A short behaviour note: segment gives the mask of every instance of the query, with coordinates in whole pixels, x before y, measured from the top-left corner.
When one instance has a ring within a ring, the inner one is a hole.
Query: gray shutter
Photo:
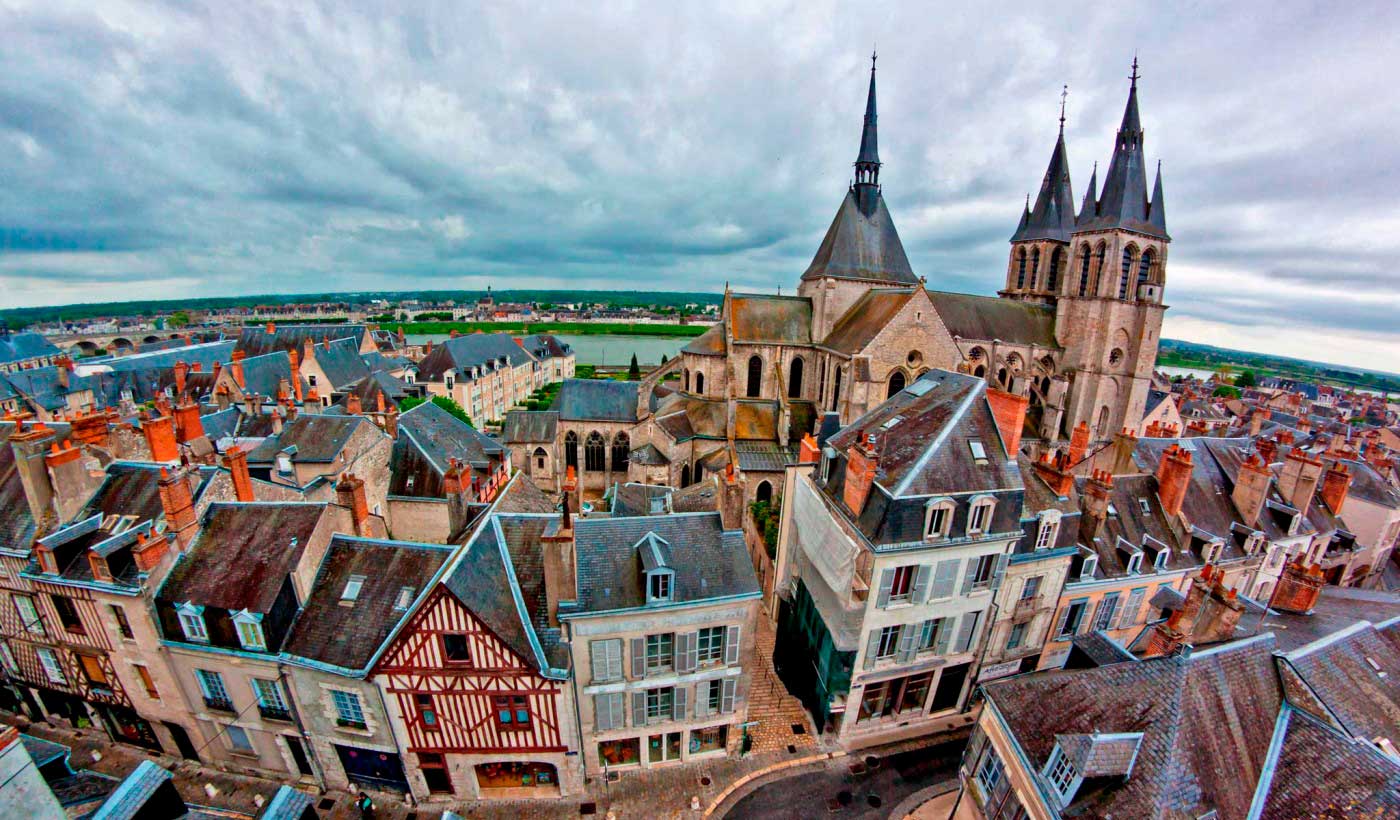
[[[1009,562],[1009,554],[1004,553],[998,556],[990,588],[994,591],[999,589],[1006,569]]]
[[[734,625],[727,627],[725,638],[725,665],[733,665],[739,663],[740,646],[740,626]]]
[[[607,641],[596,640],[589,643],[592,681],[598,681],[608,680],[606,650]]]
[[[607,731],[617,727],[613,724],[610,700],[610,695],[606,694],[594,695],[594,707],[595,727],[597,731]]]
[[[704,717],[709,715],[709,704],[711,688],[719,681],[701,681],[696,688],[695,717],[699,718]]]
[[[955,653],[960,653],[968,651],[970,647],[974,631],[980,619],[980,613],[968,613],[962,616],[958,637],[955,646]]]
[[[633,678],[643,678],[646,674],[646,642],[645,638],[633,638],[631,641],[631,669]]]
[[[721,712],[725,714],[732,713],[735,709],[737,681],[731,678],[723,680],[722,684],[721,705]]]
[[[921,628],[919,624],[906,624],[900,627],[897,655],[897,661],[902,664],[912,661],[915,655],[918,634]]]
[[[686,646],[695,639],[695,633],[675,633],[673,641],[673,662],[675,670],[679,673],[692,672],[693,666],[686,665],[692,656]]]
[[[1127,604],[1120,613],[1117,627],[1121,628],[1133,625],[1136,621],[1136,617],[1137,613],[1141,607],[1141,603],[1145,593],[1145,589],[1141,588],[1131,591]]]
[[[894,570],[889,568],[882,570],[877,600],[877,608],[883,609],[888,607],[891,595],[894,578]]]
[[[646,691],[637,691],[632,693],[632,701],[633,723],[633,727],[641,727],[647,725],[647,712]]]
[[[932,569],[932,565],[920,565],[917,570],[914,581],[911,599],[914,604],[922,604],[926,601]]]
[[[881,630],[878,627],[871,632],[868,640],[864,662],[864,668],[869,669],[873,668],[876,662]]]
[[[1074,602],[1069,602],[1061,611],[1055,627],[1049,638],[1054,639],[1063,634],[1071,610]]]
[[[688,694],[689,690],[687,687],[675,687],[673,691],[673,720],[680,721],[687,719]]]
[[[938,563],[931,592],[931,599],[940,599],[951,598],[954,592],[960,559],[948,559]]]
[[[623,677],[622,654],[622,649],[623,643],[622,639],[612,639],[607,642],[607,672],[610,680],[619,680]]]
[[[698,665],[698,632],[690,632],[688,636],[686,660],[688,670],[694,670]]]
[[[968,558],[967,565],[963,578],[961,590],[961,595],[965,596],[970,593],[975,579],[976,570],[979,562],[977,558]]]
[[[955,625],[955,617],[938,618],[935,654],[940,656],[948,654]]]

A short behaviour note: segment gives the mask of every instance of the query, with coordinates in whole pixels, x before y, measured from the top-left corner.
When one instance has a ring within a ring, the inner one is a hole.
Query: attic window
[[[650,513],[654,515],[664,514],[666,510],[666,500],[665,496],[655,496],[650,499]]]
[[[1163,549],[1156,554],[1154,561],[1154,568],[1159,571],[1163,571],[1167,569],[1167,564],[1169,557],[1169,550]]]
[[[1130,555],[1127,565],[1127,573],[1135,575],[1141,573],[1141,565],[1143,556],[1141,552]]]
[[[1075,789],[1079,776],[1073,763],[1057,743],[1045,768],[1045,774],[1061,799],[1067,804]]]
[[[1098,559],[1097,555],[1087,555],[1084,559],[1080,575],[1080,580],[1092,580],[1097,569]]]
[[[411,586],[402,586],[400,590],[394,606],[395,611],[404,611],[408,609],[415,595],[416,589]]]
[[[648,580],[648,601],[669,601],[672,593],[672,577],[670,573],[664,572],[651,573]]]
[[[970,439],[968,443],[974,460],[979,464],[985,464],[988,459],[984,445],[979,439]]]
[[[1151,510],[1150,504],[1148,500],[1144,498],[1138,498],[1140,508],[1143,514],[1150,514]]]
[[[357,600],[366,577],[362,575],[352,575],[349,578],[342,592],[340,600],[343,602],[352,602]]]

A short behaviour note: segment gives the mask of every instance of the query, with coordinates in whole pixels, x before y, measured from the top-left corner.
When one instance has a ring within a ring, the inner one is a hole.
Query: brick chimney
[[[1264,464],[1267,465],[1274,463],[1277,457],[1278,445],[1276,441],[1271,438],[1261,438],[1256,441],[1255,448]]]
[[[93,411],[89,413],[81,413],[71,420],[70,434],[73,439],[86,444],[104,448],[108,448],[110,441],[110,435],[109,424],[117,421],[117,415],[110,411]]]
[[[561,493],[560,518],[550,522],[541,537],[543,565],[548,618],[551,626],[558,627],[558,614],[561,604],[567,606],[577,600],[577,586],[574,524],[570,506],[571,502],[569,492]]]
[[[1191,452],[1182,449],[1178,444],[1172,444],[1163,452],[1157,473],[1158,494],[1168,518],[1175,518],[1180,515],[1192,473],[1193,465]]]
[[[355,393],[346,393],[346,413],[349,415],[362,415],[363,411],[360,396]]]
[[[321,407],[319,392],[316,387],[310,387],[305,394],[302,405],[303,412],[315,414],[320,413]]]
[[[461,494],[463,490],[460,467],[457,459],[453,458],[449,460],[448,467],[443,476],[443,491],[446,496],[451,496]]]
[[[1295,442],[1295,437],[1292,430],[1285,429],[1279,431],[1276,437],[1279,444],[1292,446]]]
[[[363,480],[348,472],[342,474],[336,485],[337,504],[350,510],[354,527],[357,535],[368,537],[369,512],[365,489]]]
[[[266,323],[265,332],[269,335],[274,335],[276,331],[276,327],[274,322],[270,321]]]
[[[46,516],[51,513],[54,491],[45,459],[51,443],[55,441],[56,433],[39,420],[30,424],[25,430],[22,423],[17,425],[17,432],[13,433],[9,441],[13,449],[16,466],[33,519],[43,529]]]
[[[143,534],[137,534],[137,543],[132,546],[132,553],[138,570],[143,573],[151,574],[162,561],[170,552],[170,533],[162,533],[148,537]]]
[[[1080,538],[1086,544],[1091,544],[1101,531],[1108,515],[1108,509],[1113,482],[1113,477],[1110,473],[1100,470],[1093,470],[1081,496]]]
[[[1089,445],[1091,436],[1089,427],[1085,421],[1081,421],[1072,431],[1068,453],[1070,466],[1077,465],[1084,457]]]
[[[185,443],[204,436],[200,411],[200,407],[192,401],[187,401],[175,408],[175,416],[176,438],[179,443]]]
[[[174,421],[171,417],[165,415],[149,416],[141,419],[141,427],[147,441],[151,454],[151,460],[159,462],[171,462],[179,460],[179,451]]]
[[[1187,636],[1183,628],[1184,610],[1176,610],[1165,621],[1155,624],[1150,632],[1143,658],[1159,657],[1171,654],[1187,643]]]
[[[189,364],[182,360],[175,362],[173,369],[175,385],[175,392],[177,396],[183,395],[186,389],[187,375],[189,371]]]
[[[1024,428],[1029,399],[1025,396],[1018,395],[988,386],[986,393],[988,403],[991,409],[1009,457],[1014,460],[1019,450],[1019,446]]]
[[[158,488],[160,498],[165,515],[167,531],[174,535],[182,552],[187,549],[197,531],[197,520],[190,483],[185,470],[178,468],[171,470],[166,467],[161,467]]]
[[[236,500],[240,502],[251,502],[255,500],[253,487],[247,464],[247,453],[239,446],[235,444],[225,455],[223,459],[223,465],[230,471]]]
[[[1286,501],[1305,515],[1309,508],[1322,476],[1323,468],[1322,462],[1309,456],[1299,448],[1293,447],[1285,457],[1279,479],[1279,491]]]
[[[799,463],[808,464],[819,463],[821,456],[820,449],[815,438],[810,432],[804,435],[799,444]]]
[[[391,404],[384,418],[385,423],[384,428],[385,432],[392,438],[397,438],[397,429],[399,411],[397,406]]]
[[[1328,508],[1335,515],[1340,515],[1348,495],[1349,487],[1352,479],[1348,465],[1342,462],[1335,462],[1325,473],[1322,480],[1322,497]]]
[[[1110,451],[1112,458],[1108,470],[1115,475],[1135,474],[1138,470],[1133,460],[1133,454],[1138,441],[1136,434],[1128,428],[1123,428],[1114,438]]]
[[[288,351],[291,375],[291,388],[297,401],[301,402],[303,398],[302,382],[300,370],[300,359],[295,349]]]
[[[1191,642],[1196,645],[1215,643],[1233,638],[1235,628],[1245,607],[1238,599],[1238,592],[1234,589],[1226,589],[1223,584],[1224,570],[1218,570],[1204,590],[1200,604],[1191,627]]]
[[[246,388],[243,366],[245,355],[244,351],[236,350],[231,354],[230,368],[234,380],[241,390]]]
[[[1056,495],[1063,498],[1069,496],[1073,486],[1073,477],[1069,470],[1069,456],[1064,451],[1046,451],[1035,465],[1036,472],[1047,484]]]
[[[1261,431],[1263,422],[1271,418],[1271,410],[1267,408],[1256,408],[1250,417],[1250,422],[1249,433],[1250,437],[1258,437]]]
[[[1309,614],[1315,607],[1325,580],[1324,575],[1319,564],[1305,565],[1300,554],[1285,566],[1269,603],[1270,608],[1296,614]]]
[[[1273,474],[1257,454],[1250,454],[1240,467],[1232,494],[1232,500],[1244,523],[1252,527],[1256,527],[1269,492]]]
[[[859,517],[869,495],[874,478],[878,470],[878,456],[875,448],[876,439],[874,434],[865,434],[859,443],[847,449],[847,466],[843,492],[843,500],[853,516]]]

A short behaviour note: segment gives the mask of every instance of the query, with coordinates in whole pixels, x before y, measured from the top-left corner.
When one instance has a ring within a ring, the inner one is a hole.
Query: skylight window
[[[980,463],[987,461],[987,456],[985,448],[982,442],[978,439],[971,439],[968,443],[974,460]]]
[[[366,577],[361,575],[351,575],[341,595],[341,601],[356,601],[359,595]]]
[[[886,430],[892,429],[898,425],[905,419],[900,415],[896,415],[881,425],[881,429]]]
[[[1151,510],[1149,501],[1144,498],[1139,498],[1139,503],[1142,513],[1146,514],[1150,514]]]
[[[403,586],[400,590],[394,606],[395,611],[403,611],[407,610],[413,600],[416,591],[414,587],[410,586]]]

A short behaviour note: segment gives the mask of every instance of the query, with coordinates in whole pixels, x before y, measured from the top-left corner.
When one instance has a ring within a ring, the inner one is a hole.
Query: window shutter
[[[931,565],[920,565],[917,570],[914,581],[912,592],[911,599],[914,604],[923,604],[926,600],[929,587],[930,577],[933,569]]]
[[[867,645],[863,666],[866,670],[874,667],[876,663],[880,637],[880,628],[875,628],[870,634]]]
[[[694,670],[698,664],[698,632],[688,632],[686,660],[686,671]]]
[[[948,654],[955,625],[955,617],[946,617],[940,619],[937,627],[938,631],[935,650],[936,655],[944,655]]]
[[[687,713],[688,687],[675,687],[673,691],[673,720],[681,721],[687,719]]]
[[[968,613],[962,616],[958,637],[954,649],[955,653],[960,653],[968,651],[971,645],[973,634],[978,621],[980,620],[979,613]]]
[[[592,641],[589,646],[592,680],[597,681],[607,680],[608,670],[607,647],[609,641]]]
[[[631,641],[631,666],[633,678],[641,678],[645,677],[646,671],[646,643],[645,638],[633,638]]]
[[[931,599],[939,599],[952,598],[954,591],[959,563],[959,559],[948,559],[938,563],[932,588]]]
[[[740,626],[734,625],[727,627],[725,638],[725,665],[733,665],[739,663],[740,645]]]
[[[894,570],[887,568],[882,571],[877,600],[877,607],[883,609],[888,607],[891,595],[894,578]]]
[[[675,669],[678,673],[682,673],[692,671],[686,665],[689,654],[687,649],[688,641],[694,638],[694,633],[675,633],[673,641],[673,664]]]
[[[1061,611],[1054,630],[1051,636],[1052,639],[1064,634],[1065,629],[1073,603],[1072,602],[1064,607]]]
[[[607,642],[607,667],[606,671],[610,680],[619,680],[623,678],[622,655],[622,649],[623,643],[621,639],[614,639]]]
[[[920,630],[920,624],[906,624],[901,626],[898,644],[897,657],[898,662],[905,663],[912,661],[914,657],[918,634]]]
[[[737,681],[733,679],[726,679],[722,681],[721,712],[725,714],[732,713],[735,709]]]
[[[641,727],[647,725],[647,704],[645,691],[636,691],[632,693],[632,699],[633,727]]]
[[[997,561],[991,583],[991,589],[995,591],[1000,588],[1004,574],[1009,562],[1009,554],[1004,553],[996,557]]]
[[[1130,626],[1136,623],[1138,615],[1145,592],[1144,587],[1131,591],[1127,604],[1120,614],[1118,625],[1119,628]]]
[[[697,685],[696,693],[695,712],[695,717],[699,718],[710,715],[709,706],[710,695],[713,686],[719,681],[711,681],[703,681]]]
[[[963,578],[961,590],[961,594],[965,596],[969,594],[975,581],[977,567],[979,562],[976,558],[968,558],[967,565]]]
[[[594,706],[595,726],[597,731],[605,731],[616,728],[612,722],[611,706],[609,701],[610,695],[604,694],[594,696]]]

